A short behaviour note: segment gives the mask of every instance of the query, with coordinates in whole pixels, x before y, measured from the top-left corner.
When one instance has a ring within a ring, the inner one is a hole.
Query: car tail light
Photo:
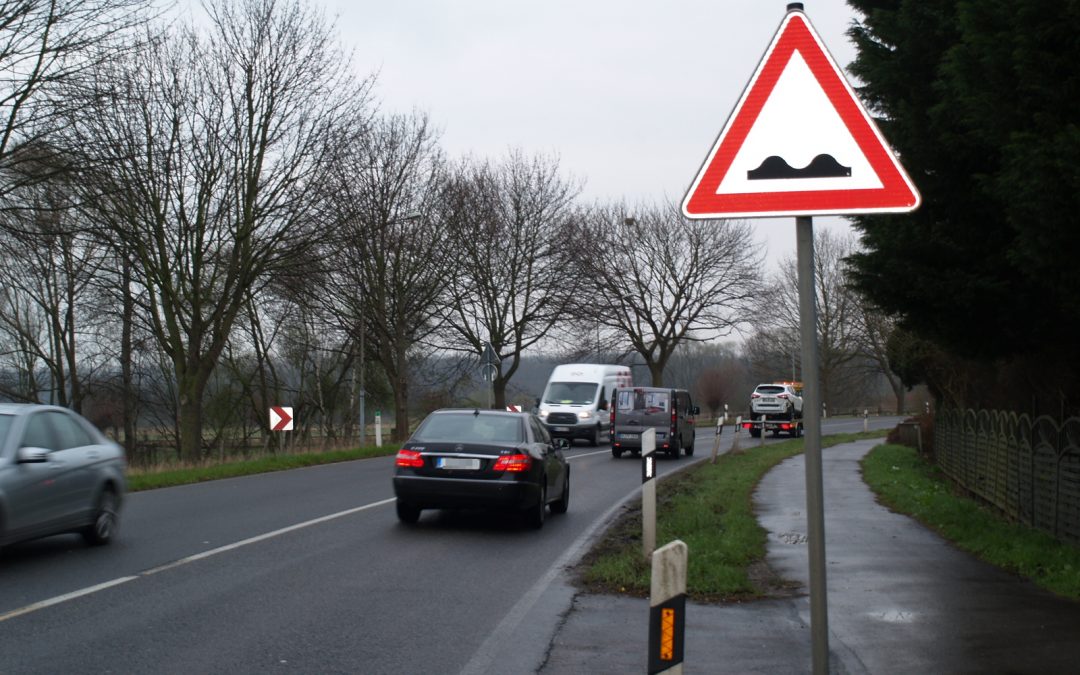
[[[761,394],[756,393],[752,393],[751,395],[751,399],[756,399],[761,397]]]
[[[424,460],[420,452],[406,449],[402,449],[397,453],[395,465],[399,467],[414,468],[420,468],[424,466]]]
[[[784,393],[776,395],[778,396],[776,397],[782,399],[787,399],[789,398],[788,394]]]
[[[520,454],[506,455],[500,456],[493,467],[493,471],[518,472],[523,472],[527,471],[531,468],[532,458],[526,454],[518,453]]]

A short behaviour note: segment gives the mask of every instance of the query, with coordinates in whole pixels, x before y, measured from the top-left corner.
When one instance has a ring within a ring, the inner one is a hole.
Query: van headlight
[[[541,419],[545,419],[548,415],[548,411],[546,410],[540,410],[538,414]]]
[[[592,417],[592,413],[588,411],[583,411],[578,414],[580,420],[584,421],[589,419]]]

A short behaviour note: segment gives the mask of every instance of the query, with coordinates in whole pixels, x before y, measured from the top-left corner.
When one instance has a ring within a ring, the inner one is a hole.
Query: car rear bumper
[[[419,508],[476,508],[521,509],[536,505],[540,497],[540,487],[532,482],[408,476],[395,476],[393,480],[394,491],[397,498]]]

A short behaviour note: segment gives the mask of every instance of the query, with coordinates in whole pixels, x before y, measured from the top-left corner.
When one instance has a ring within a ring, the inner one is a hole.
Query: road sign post
[[[828,630],[822,464],[821,431],[821,418],[817,413],[821,392],[816,336],[816,301],[814,277],[813,226],[811,216],[797,217],[797,256],[804,391],[804,432],[805,478],[807,498],[808,542],[810,585],[812,654],[813,673],[823,675],[828,672]]]
[[[821,420],[826,414],[819,381],[814,284],[812,215],[904,213],[917,209],[922,198],[809,21],[800,2],[792,3],[751,79],[686,194],[681,210],[689,218],[751,218],[795,216],[804,391],[804,422],[809,550],[813,673],[821,675],[828,672],[828,648],[821,457]],[[763,417],[760,423],[762,444],[766,428]]]

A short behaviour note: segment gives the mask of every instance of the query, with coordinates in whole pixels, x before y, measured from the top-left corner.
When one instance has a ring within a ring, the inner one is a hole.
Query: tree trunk
[[[887,378],[893,391],[896,401],[896,415],[904,415],[906,406],[905,400],[906,396],[906,388],[900,378],[889,376]]]
[[[650,386],[655,387],[663,387],[663,376],[664,364],[657,362],[649,362],[648,366],[650,373]]]
[[[180,381],[178,385],[179,393],[179,416],[178,420],[180,455],[182,461],[197,464],[203,460],[202,449],[202,429],[203,425],[202,408],[202,402],[203,388],[195,382],[189,382]]]
[[[408,384],[407,373],[407,360],[406,349],[399,340],[396,350],[395,358],[396,364],[396,384],[394,388],[395,414],[395,422],[393,440],[399,442],[406,440],[409,435]]]

